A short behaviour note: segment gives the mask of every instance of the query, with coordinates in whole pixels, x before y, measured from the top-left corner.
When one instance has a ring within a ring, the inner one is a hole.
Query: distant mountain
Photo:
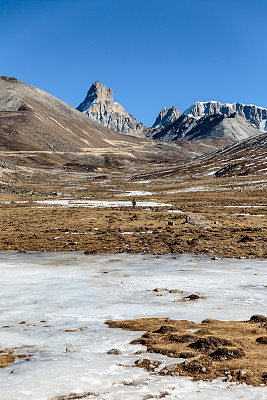
[[[139,137],[145,137],[146,126],[141,123],[138,123],[136,119],[131,115],[118,103],[113,101],[113,94],[112,90],[103,85],[99,81],[95,81],[91,86],[84,101],[77,107],[77,110],[83,113],[91,119],[116,132]]]
[[[183,114],[197,119],[201,118],[206,115],[211,115],[220,113],[228,116],[234,113],[238,114],[254,125],[262,132],[267,131],[267,109],[253,105],[247,105],[240,103],[232,103],[234,104],[217,102],[215,101],[201,102],[197,102],[187,109]]]
[[[44,91],[13,78],[5,76],[0,76],[0,161],[2,166],[12,164],[39,167],[52,167],[68,165],[87,169],[105,166],[117,166],[123,163],[138,162],[163,162],[190,157],[190,148],[183,150],[178,146],[166,143],[160,143],[131,136],[123,135],[114,132],[90,119],[85,115],[58,99]]]
[[[205,116],[199,119],[189,116],[183,114],[175,121],[164,129],[154,135],[153,139],[157,140],[168,141],[182,140],[197,141],[208,139],[217,140],[227,140],[228,144],[240,141],[254,135],[258,135],[258,131],[255,126],[250,123],[245,119],[236,113],[233,113],[229,116],[217,113]]]
[[[154,129],[160,128],[158,127],[164,128],[171,124],[180,117],[181,113],[180,112],[177,108],[173,106],[173,107],[169,109],[167,108],[162,109],[157,118],[155,122],[152,127]]]

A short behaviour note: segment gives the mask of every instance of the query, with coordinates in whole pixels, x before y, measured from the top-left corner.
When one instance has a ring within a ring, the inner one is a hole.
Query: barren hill
[[[32,166],[61,166],[67,164],[80,164],[89,166],[118,165],[122,162],[138,161],[168,161],[186,158],[190,153],[188,146],[181,152],[181,146],[176,146],[169,144],[163,144],[130,136],[122,135],[114,132],[89,119],[87,116],[42,90],[26,84],[14,78],[2,76],[0,80],[0,159],[2,163],[10,161],[16,164]]]

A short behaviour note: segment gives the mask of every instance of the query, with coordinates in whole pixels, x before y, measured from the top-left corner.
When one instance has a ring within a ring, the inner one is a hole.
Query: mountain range
[[[61,167],[85,170],[139,163],[143,165],[151,163],[174,163],[199,157],[207,154],[205,160],[218,160],[218,165],[225,165],[224,158],[234,165],[243,157],[247,161],[247,153],[254,157],[259,154],[257,165],[253,170],[258,171],[264,163],[267,145],[266,134],[260,131],[266,128],[267,110],[260,107],[243,105],[239,103],[224,105],[217,102],[196,103],[182,114],[174,107],[161,110],[152,127],[147,128],[128,113],[124,108],[114,101],[112,91],[98,82],[92,85],[86,97],[77,110],[60,100],[42,90],[29,85],[13,77],[1,76],[0,81],[0,158],[1,168],[7,168],[10,164],[33,167]],[[226,172],[222,170],[222,175],[233,173],[237,167],[231,167]]]
[[[147,137],[156,140],[171,142],[179,140],[198,141],[205,139],[216,140],[223,140],[224,145],[234,143],[267,130],[267,109],[260,107],[238,103],[231,104],[212,101],[206,102],[197,102],[190,107],[181,115],[180,111],[175,107],[162,109],[156,119],[152,127],[147,127],[143,124],[137,121],[132,115],[128,114],[122,106],[113,100],[113,92],[99,82],[94,82],[90,88],[84,101],[76,108],[93,120],[119,133],[141,137]]]

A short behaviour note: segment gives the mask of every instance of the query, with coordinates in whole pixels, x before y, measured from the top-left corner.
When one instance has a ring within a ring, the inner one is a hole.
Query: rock
[[[208,351],[213,348],[217,348],[219,346],[232,346],[232,342],[228,341],[229,340],[218,338],[213,336],[210,336],[206,337],[200,338],[193,343],[189,344],[188,348],[189,347],[197,350],[204,351]]]
[[[134,386],[132,387],[141,386],[148,385],[148,383],[144,380],[140,379],[137,379],[132,381],[127,382],[129,381],[124,381],[118,383],[125,385],[126,386]]]
[[[205,365],[195,360],[191,361],[185,361],[182,363],[180,365],[183,370],[188,372],[192,374],[192,373],[194,374],[198,373],[202,374],[206,373],[208,369],[207,368]]]
[[[259,337],[256,339],[256,343],[257,342],[261,344],[267,344],[267,336],[262,336],[264,337]]]
[[[49,400],[73,400],[86,398],[90,396],[98,397],[98,394],[96,393],[91,392],[75,393],[72,392],[67,395],[61,395],[50,398]]]
[[[178,372],[176,371],[179,365],[179,363],[174,363],[176,364],[173,364],[166,366],[161,370],[160,371],[159,373],[164,375],[173,373],[174,372]]]
[[[24,104],[23,100],[16,96],[12,95],[12,93],[7,90],[3,89],[5,90],[0,90],[0,111],[3,112],[9,112],[13,111],[14,112],[21,111],[25,111],[26,109],[25,102]]]
[[[193,301],[201,299],[204,299],[204,296],[197,295],[195,294],[191,294],[191,295],[181,298],[183,299],[177,300],[176,301],[176,302],[180,302],[183,301],[181,302],[189,301]]]
[[[185,224],[200,226],[206,225],[205,224],[205,220],[204,216],[200,215],[189,215],[185,217],[187,218],[186,219]]]
[[[213,353],[209,354],[210,357],[216,360],[220,361],[227,360],[235,358],[239,358],[245,356],[245,353],[243,349],[237,349],[221,348],[216,349]]]
[[[262,315],[258,315],[256,314],[252,316],[251,317],[249,322],[255,323],[266,322],[267,322],[267,317],[266,317]]]
[[[155,333],[163,334],[171,332],[178,331],[178,328],[174,327],[175,326],[162,325],[160,328],[152,332]]]
[[[107,354],[112,355],[120,355],[123,353],[118,349],[114,348],[110,350],[107,352]]]
[[[160,361],[147,359],[146,358],[144,359],[135,360],[134,365],[141,368],[145,368],[148,371],[154,371],[161,363]]]
[[[172,289],[168,291],[170,292],[168,293],[177,293],[181,294],[185,292],[182,290],[176,289]]]
[[[255,240],[251,237],[247,235],[243,236],[240,240],[241,243],[242,241],[242,243],[254,241]]]
[[[82,331],[88,328],[86,327],[79,327],[81,328],[71,329],[66,329],[65,332],[77,332]]]
[[[163,291],[168,292],[168,289],[164,288],[156,288],[152,290],[155,292],[165,292]]]
[[[77,107],[77,110],[82,112],[91,119],[114,131],[128,135],[141,137],[145,137],[145,133],[147,129],[142,123],[138,123],[136,119],[131,115],[118,103],[113,101],[113,94],[112,90],[103,85],[99,81],[95,81],[91,86],[84,101]]]

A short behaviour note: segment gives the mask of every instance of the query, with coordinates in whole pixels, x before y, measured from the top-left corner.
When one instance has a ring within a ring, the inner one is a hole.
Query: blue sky
[[[266,76],[267,54],[267,0],[261,0],[86,0],[44,0],[0,0],[0,34],[1,40],[0,75],[14,76],[34,86],[39,87],[75,107],[83,100],[92,82],[98,80],[113,89],[115,101],[120,102],[128,112],[147,125],[152,125],[159,111],[164,107],[176,106],[181,112],[196,101],[218,100],[224,102],[239,102],[256,104],[267,108],[267,80]]]

